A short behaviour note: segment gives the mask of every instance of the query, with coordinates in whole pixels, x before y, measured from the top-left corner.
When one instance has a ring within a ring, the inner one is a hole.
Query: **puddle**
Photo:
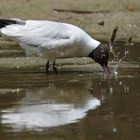
[[[22,71],[18,72],[14,71],[6,71],[0,72],[0,132],[1,138],[6,140],[11,139],[25,139],[36,140],[51,139],[49,140],[58,139],[77,139],[81,140],[84,139],[88,140],[97,139],[111,140],[120,139],[125,139],[129,140],[133,139],[137,140],[140,136],[139,132],[140,130],[140,103],[139,101],[140,97],[139,82],[140,84],[139,53],[139,44],[133,43],[135,44],[122,50],[122,55],[118,54],[118,50],[117,47],[123,47],[123,42],[116,42],[114,50],[118,57],[112,63],[113,57],[111,57],[110,64],[111,69],[116,71],[117,75],[113,75],[108,78],[103,76],[101,71],[96,70],[92,73],[87,70],[79,71],[62,71],[57,75],[53,74],[47,75],[42,71],[34,71],[34,68],[26,69],[26,72]],[[123,59],[120,63],[118,63],[117,59]],[[125,51],[129,52],[124,58]]]

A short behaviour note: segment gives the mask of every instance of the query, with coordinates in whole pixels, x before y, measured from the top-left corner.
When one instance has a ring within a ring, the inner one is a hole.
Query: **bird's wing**
[[[49,49],[60,48],[66,46],[73,43],[72,38],[73,38],[71,29],[72,27],[69,28],[67,24],[59,23],[58,22],[46,21],[26,20],[28,21],[23,21],[26,23],[24,24],[12,24],[7,26],[2,29],[2,33],[8,37],[11,37],[15,39],[19,44],[23,44],[27,46],[39,47],[42,49]]]
[[[58,51],[56,50],[65,50],[67,46],[68,47],[72,45],[71,44],[73,43],[73,40],[70,38],[66,38],[68,39],[62,39],[54,40],[42,43],[39,47],[39,51],[42,53],[49,50],[51,51],[52,50],[53,51],[54,50]]]
[[[32,35],[21,35],[17,37],[17,41],[20,43],[26,44],[30,46],[38,47],[42,47],[48,49],[52,49],[58,47],[63,47],[67,45],[73,43],[70,41],[72,41],[71,37],[64,38],[59,36],[60,37],[48,37],[50,36],[42,37],[44,36],[40,37],[39,37],[35,35],[30,36]]]
[[[71,31],[65,28],[65,26],[55,22],[44,21],[28,21],[25,26],[24,29],[21,30],[20,34],[17,38],[18,41],[23,43],[26,44],[33,46],[42,47],[48,49],[54,48],[57,47],[65,46],[70,43],[72,43],[72,38]]]
[[[43,53],[47,51],[54,50],[62,50],[69,46],[71,46],[72,42],[73,44],[73,39],[71,38],[47,38],[49,37],[45,38],[37,38],[36,36],[30,37],[32,36],[20,36],[19,38],[18,36],[18,40],[19,44],[24,44],[26,46],[31,46],[35,48],[38,48],[41,53]],[[26,47],[25,49],[25,47],[21,45],[23,49],[28,50],[29,48],[30,47]]]

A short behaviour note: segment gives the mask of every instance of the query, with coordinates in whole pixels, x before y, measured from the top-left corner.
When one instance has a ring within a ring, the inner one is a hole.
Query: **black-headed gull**
[[[102,66],[105,73],[109,75],[108,61],[109,55],[109,51],[107,47],[105,46],[100,42],[92,38],[84,31],[80,28],[71,24],[56,22],[52,21],[36,20],[27,20],[25,21],[17,19],[5,20],[7,19],[0,19],[0,32],[2,36],[6,37],[15,41],[24,49],[27,55],[35,55],[41,57],[46,58],[48,61],[46,65],[46,71],[49,72],[49,61],[53,61],[53,71],[54,69],[57,73],[57,70],[55,66],[55,59],[60,58],[85,57],[90,57]]]

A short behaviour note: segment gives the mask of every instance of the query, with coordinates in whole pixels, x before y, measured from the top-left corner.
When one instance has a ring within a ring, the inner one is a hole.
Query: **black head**
[[[102,44],[101,44],[89,54],[89,57],[93,59],[94,61],[98,63],[102,66],[105,73],[108,74],[110,73],[108,65],[109,53],[109,48],[106,46]]]

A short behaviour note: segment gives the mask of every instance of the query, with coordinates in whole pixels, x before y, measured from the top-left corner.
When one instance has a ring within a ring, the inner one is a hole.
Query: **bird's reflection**
[[[28,88],[23,91],[25,91],[25,95],[20,101],[18,105],[10,108],[4,109],[2,111],[3,114],[1,118],[2,118],[2,124],[7,125],[5,126],[10,126],[16,131],[20,131],[24,129],[42,130],[44,128],[58,126],[76,122],[86,116],[88,110],[94,109],[98,106],[100,106],[100,100],[94,97],[93,95],[89,94],[89,89],[91,85],[92,84],[88,84],[92,81],[81,84],[74,82],[70,82],[60,85],[55,84],[51,84],[47,87],[33,88]]]
[[[130,81],[117,78],[109,79],[105,79],[85,77],[81,77],[75,81],[75,78],[70,78],[65,81],[53,82],[48,83],[47,87],[33,87],[22,89],[14,90],[19,92],[12,98],[11,99],[12,93],[11,95],[9,91],[0,89],[0,94],[2,91],[2,98],[5,93],[5,97],[3,100],[3,104],[6,102],[6,107],[0,104],[1,110],[1,122],[4,127],[9,127],[13,129],[10,131],[35,130],[43,130],[44,128],[53,127],[57,126],[64,125],[80,121],[80,119],[84,118],[89,110],[92,110],[105,103],[107,98],[116,94],[121,94],[128,93],[130,88]],[[1,93],[0,96],[1,98]]]

